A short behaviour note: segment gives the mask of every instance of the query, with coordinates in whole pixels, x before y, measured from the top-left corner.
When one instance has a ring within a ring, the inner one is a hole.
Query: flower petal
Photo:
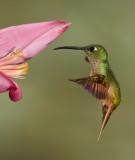
[[[27,24],[16,26],[14,26],[3,29],[0,30],[0,58],[5,56],[9,53],[19,48],[22,50],[23,50],[24,56],[25,57],[20,58],[18,61],[14,62],[14,64],[23,62],[31,58],[37,54],[43,49],[46,47],[59,36],[69,27],[70,23],[61,21],[50,21],[48,22],[43,22],[39,23]]]
[[[9,91],[9,96],[11,100],[15,102],[20,100],[22,98],[22,94],[20,86],[13,80],[1,72],[0,73],[0,93],[2,93],[8,91]]]

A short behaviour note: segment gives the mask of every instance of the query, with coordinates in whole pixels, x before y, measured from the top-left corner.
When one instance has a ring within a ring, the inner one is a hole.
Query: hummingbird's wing
[[[103,75],[98,75],[100,74],[84,78],[78,79],[71,80],[73,79],[71,79],[69,80],[77,83],[80,85],[81,85],[87,90],[95,97],[98,99],[108,99],[109,95],[108,97],[108,88],[107,84],[105,80],[105,76]]]

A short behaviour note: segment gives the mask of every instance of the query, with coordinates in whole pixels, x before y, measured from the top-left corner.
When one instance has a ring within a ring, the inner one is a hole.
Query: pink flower
[[[59,21],[48,21],[50,22],[35,23],[31,24],[27,24],[18,26],[14,26],[3,29],[0,30],[0,93],[4,92],[9,91],[9,96],[12,101],[18,101],[22,98],[22,94],[20,86],[11,78],[17,78],[21,79],[25,78],[22,75],[27,73],[28,67],[27,63],[23,63],[33,57],[46,47],[59,36],[69,27],[70,23]]]

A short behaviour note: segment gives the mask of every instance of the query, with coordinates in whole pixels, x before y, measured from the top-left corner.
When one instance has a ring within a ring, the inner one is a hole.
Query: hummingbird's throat
[[[26,78],[25,77],[21,75],[26,74],[27,74],[28,70],[28,64],[26,63],[18,64],[14,65],[13,63],[17,60],[22,57],[24,57],[23,52],[19,49],[16,50],[10,53],[6,56],[2,58],[0,58],[0,72],[1,72],[8,76],[9,77],[17,78],[22,79]]]
[[[109,65],[108,61],[104,61],[106,62],[95,59],[89,59],[91,58],[88,59],[91,65],[91,70],[93,74],[101,74],[106,75],[108,71],[109,67]]]

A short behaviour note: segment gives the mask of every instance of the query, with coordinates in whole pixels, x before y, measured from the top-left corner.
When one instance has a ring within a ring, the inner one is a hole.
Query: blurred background
[[[20,102],[14,103],[9,100],[8,93],[0,94],[0,160],[88,160],[93,159],[108,160],[135,160],[135,107],[134,103],[135,99],[135,76],[133,68],[135,67],[135,53],[134,49],[135,43],[135,1],[129,0],[83,0],[78,1],[66,0],[0,0],[0,13],[1,29],[10,26],[44,21],[59,20],[67,21],[72,23],[68,30],[63,34],[44,50],[34,58],[29,61],[29,73],[24,80],[16,80],[22,88],[23,98]],[[83,46],[96,43],[102,45],[108,50],[110,65],[116,76],[121,86],[122,98],[121,104],[112,115],[103,133],[99,142],[96,141],[101,127],[101,123],[102,115],[100,102],[93,97],[79,85],[69,82],[69,78],[75,78],[88,77],[90,70],[90,65],[85,62],[83,54],[77,51],[65,50],[53,51],[53,48],[65,45],[72,45]]]

